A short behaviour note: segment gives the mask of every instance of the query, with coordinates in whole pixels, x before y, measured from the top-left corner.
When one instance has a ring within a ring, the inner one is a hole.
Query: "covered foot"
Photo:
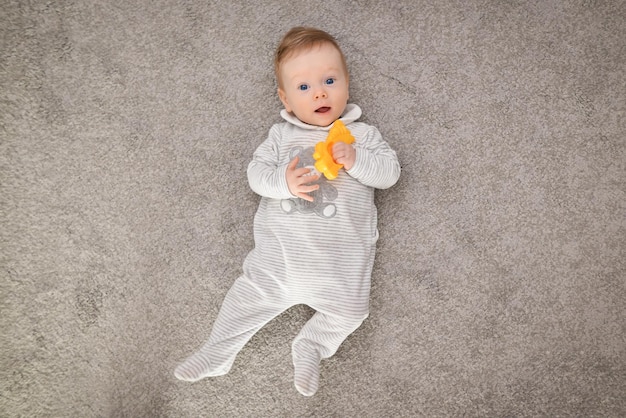
[[[207,377],[213,377],[223,375],[228,373],[229,369],[218,369],[216,370],[212,369],[210,363],[206,354],[202,352],[198,352],[187,359],[184,362],[177,366],[174,372],[175,377],[180,380],[190,382],[194,382]]]
[[[293,354],[294,372],[294,382],[295,386],[300,393],[305,396],[311,396],[315,394],[318,389],[319,381],[319,374],[320,356],[316,349],[310,349],[303,352],[298,352]]]

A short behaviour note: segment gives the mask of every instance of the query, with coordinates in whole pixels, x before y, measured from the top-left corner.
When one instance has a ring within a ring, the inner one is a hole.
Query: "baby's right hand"
[[[296,168],[300,157],[295,157],[288,165],[286,173],[286,178],[289,190],[293,195],[313,203],[313,197],[308,194],[319,189],[319,185],[310,185],[310,183],[317,181],[320,176],[318,175],[310,175],[311,170],[307,168]]]

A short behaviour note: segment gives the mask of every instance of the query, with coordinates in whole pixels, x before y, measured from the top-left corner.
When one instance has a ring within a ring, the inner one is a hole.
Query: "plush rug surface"
[[[0,417],[352,417],[543,416],[626,417],[626,5],[624,1],[581,0],[567,1],[299,1],[72,0],[55,2],[5,0],[0,15]],[[226,292],[240,273],[244,258],[253,246],[252,222],[259,199],[247,185],[246,168],[253,152],[280,117],[271,57],[282,34],[295,25],[315,25],[335,35],[346,54],[351,73],[350,98],[363,109],[363,121],[376,126],[398,154],[403,170],[397,186],[377,193],[380,237],[373,277],[370,317],[321,368],[321,388],[311,399],[299,395],[293,384],[290,343],[312,312],[305,305],[292,308],[263,328],[240,353],[230,375],[189,384],[174,379],[173,368],[205,341]]]

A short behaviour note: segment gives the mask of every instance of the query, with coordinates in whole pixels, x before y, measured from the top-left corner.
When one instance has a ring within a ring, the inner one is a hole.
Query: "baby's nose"
[[[315,94],[315,99],[325,98],[327,97],[327,93],[322,89],[318,90],[317,90]]]

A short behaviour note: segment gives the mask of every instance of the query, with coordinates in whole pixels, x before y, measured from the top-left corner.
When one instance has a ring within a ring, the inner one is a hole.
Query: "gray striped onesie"
[[[180,365],[175,373],[179,379],[190,381],[228,373],[238,352],[255,333],[272,319],[296,304],[306,304],[317,311],[293,341],[292,352],[295,371],[295,387],[305,395],[312,395],[317,390],[319,361],[333,355],[347,336],[357,329],[368,314],[370,282],[377,238],[377,212],[374,203],[374,188],[390,188],[399,178],[400,166],[395,153],[383,139],[376,128],[356,121],[362,113],[358,106],[350,103],[340,118],[355,138],[356,160],[350,171],[341,170],[337,178],[330,181],[321,176],[318,190],[312,193],[314,203],[293,197],[287,187],[286,166],[296,156],[300,157],[299,166],[313,167],[313,150],[316,143],[325,139],[330,128],[307,125],[284,110],[280,114],[286,121],[272,127],[268,137],[257,149],[248,168],[248,177],[251,188],[262,197],[254,221],[255,247],[245,259],[242,276],[237,279],[225,298],[208,340],[200,350]]]

